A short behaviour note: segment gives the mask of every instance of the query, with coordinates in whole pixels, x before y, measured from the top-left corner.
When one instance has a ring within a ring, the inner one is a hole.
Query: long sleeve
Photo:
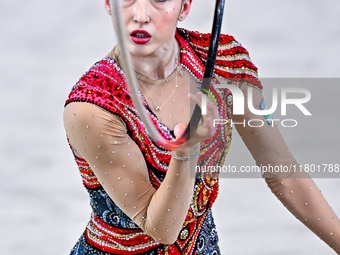
[[[165,178],[160,187],[156,190],[149,181],[148,167],[141,151],[136,143],[130,137],[124,122],[119,117],[104,110],[95,105],[88,103],[73,102],[67,105],[64,112],[64,123],[68,139],[73,150],[76,155],[85,159],[92,169],[104,189],[117,206],[148,234],[160,243],[170,244],[176,240],[187,214],[192,194],[195,179],[190,177],[190,166],[190,161],[182,161],[171,159],[169,168]],[[191,162],[197,161],[197,157],[192,157]]]
[[[239,86],[245,95],[245,115],[233,115],[233,121],[239,123],[245,121],[246,125],[235,125],[244,142],[255,160],[257,165],[269,169],[268,166],[286,166],[289,172],[279,171],[268,171],[263,173],[266,183],[273,193],[294,216],[304,224],[332,248],[340,255],[340,221],[312,179],[302,169],[301,173],[299,169],[290,166],[299,165],[290,152],[279,131],[276,125],[269,124],[264,116],[259,116],[250,112],[247,103],[247,93],[248,85],[244,84]],[[252,87],[253,102],[254,108],[260,110],[260,105],[264,100],[260,91]],[[262,119],[265,124],[261,127],[252,127],[246,124],[252,119]]]

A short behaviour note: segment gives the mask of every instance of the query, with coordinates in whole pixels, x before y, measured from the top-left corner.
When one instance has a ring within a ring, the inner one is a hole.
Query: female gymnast
[[[211,88],[212,99],[208,96],[207,111],[192,137],[180,147],[170,151],[158,146],[150,137],[132,101],[121,59],[120,45],[116,45],[106,57],[96,63],[83,75],[72,89],[65,104],[64,121],[67,137],[85,187],[90,195],[92,211],[91,218],[84,232],[72,250],[71,255],[148,254],[220,254],[217,234],[211,208],[218,194],[218,175],[213,172],[196,172],[194,178],[189,175],[198,166],[222,166],[230,145],[232,128],[229,122],[214,127],[213,119],[224,119],[242,122],[259,117],[251,112],[245,104],[245,115],[232,115],[232,95],[229,89]],[[131,54],[134,72],[140,86],[140,97],[153,124],[166,140],[174,141],[182,134],[190,119],[194,104],[201,105],[202,95],[196,87],[202,81],[211,35],[177,28],[177,22],[186,19],[190,11],[192,0],[124,0],[122,8],[123,22],[126,30],[127,46]],[[266,172],[263,176],[270,189],[287,208],[294,215],[339,254],[340,250],[340,222],[311,178],[305,173],[282,173]],[[221,34],[214,71],[213,84],[230,82],[245,92],[251,87],[255,108],[261,109],[264,103],[261,84],[257,78],[257,69],[250,59],[247,50],[231,36]],[[263,116],[265,124],[261,128],[239,125],[236,128],[258,165],[275,166],[297,164],[276,127],[269,124],[270,120]],[[105,0],[105,7],[108,14],[113,16],[113,0]]]

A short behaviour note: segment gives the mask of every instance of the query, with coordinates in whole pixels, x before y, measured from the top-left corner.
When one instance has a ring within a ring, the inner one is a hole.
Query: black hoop
[[[113,7],[116,30],[120,48],[121,64],[122,64],[125,76],[130,87],[130,93],[136,109],[138,110],[139,115],[145,126],[149,135],[158,146],[167,150],[174,150],[182,145],[193,135],[196,130],[201,117],[201,111],[198,105],[196,105],[188,125],[182,136],[173,142],[167,140],[157,131],[146,112],[144,106],[141,102],[139,96],[139,85],[133,73],[133,71],[130,67],[132,64],[130,53],[127,48],[125,28],[122,21],[121,6],[121,0],[115,0],[113,3]],[[225,0],[216,0],[214,19],[212,28],[211,39],[208,55],[205,67],[205,71],[203,81],[201,88],[206,90],[209,91],[211,80],[213,75],[221,29],[222,23]],[[207,93],[204,90],[203,93]]]

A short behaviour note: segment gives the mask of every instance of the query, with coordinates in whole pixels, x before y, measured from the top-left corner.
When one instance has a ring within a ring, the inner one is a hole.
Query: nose
[[[142,24],[146,24],[150,22],[150,1],[148,0],[137,0],[134,7],[134,17],[133,15],[134,22]]]

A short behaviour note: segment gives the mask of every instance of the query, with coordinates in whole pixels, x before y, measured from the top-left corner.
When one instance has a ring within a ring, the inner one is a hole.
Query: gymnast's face
[[[184,20],[189,13],[192,0],[123,0],[123,9],[122,7],[123,20],[127,33],[128,47],[132,55],[139,56],[139,57],[157,55],[162,56],[162,53],[170,49],[171,51],[174,44],[174,37],[178,20]],[[112,5],[112,0],[105,0],[105,6],[108,10]],[[114,11],[111,9],[112,15],[114,15]]]

